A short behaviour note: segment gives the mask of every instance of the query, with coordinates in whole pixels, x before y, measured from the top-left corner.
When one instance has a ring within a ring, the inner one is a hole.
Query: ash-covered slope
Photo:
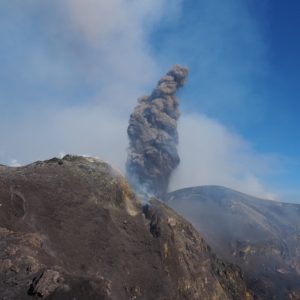
[[[255,290],[262,295],[264,299],[300,299],[300,205],[283,203],[259,199],[220,186],[203,186],[183,189],[168,194],[166,202],[178,212],[191,221],[216,253],[228,261],[239,265],[242,269],[252,280],[252,285]]]
[[[149,195],[161,198],[165,196],[172,171],[178,166],[180,160],[177,151],[178,138],[177,127],[177,121],[180,115],[178,107],[179,103],[175,95],[179,88],[184,85],[188,72],[187,68],[176,65],[161,78],[150,96],[145,96],[139,99],[138,103],[130,117],[128,131],[129,143],[127,165],[127,176],[130,183],[136,191],[145,196]]]
[[[199,234],[191,225],[160,202],[153,200],[146,206],[142,206],[128,186],[127,182],[108,165],[95,159],[71,156],[67,156],[62,159],[54,159],[17,168],[0,167],[0,299],[74,299],[78,300],[101,299],[171,299],[202,299],[252,299],[251,293],[247,289],[241,274],[237,268],[221,261],[214,255]]]

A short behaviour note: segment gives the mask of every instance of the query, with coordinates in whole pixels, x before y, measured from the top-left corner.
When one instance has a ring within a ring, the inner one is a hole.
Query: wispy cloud
[[[125,162],[127,142],[126,130],[129,114],[136,101],[137,97],[151,89],[150,85],[157,80],[162,72],[152,54],[148,40],[151,30],[162,18],[176,14],[176,9],[170,10],[167,1],[92,0],[42,1],[32,0],[27,2],[14,0],[7,3],[1,2],[0,10],[7,13],[3,16],[1,33],[2,41],[1,52],[5,61],[4,67],[0,73],[4,80],[0,83],[2,92],[1,101],[6,109],[1,110],[1,123],[0,134],[2,146],[0,150],[2,162],[10,163],[11,157],[16,157],[23,163],[56,155],[61,152],[86,153],[97,155],[122,168]],[[175,7],[181,1],[174,1]]]
[[[198,114],[187,114],[182,117],[179,126],[180,145],[179,146],[179,154],[181,158],[181,162],[172,179],[170,189],[174,190],[179,188],[202,185],[221,185],[242,191],[249,194],[273,200],[276,196],[267,189],[260,178],[271,172],[271,168],[277,163],[277,157],[270,155],[263,155],[254,152],[249,143],[235,133],[229,130],[223,125],[217,121]]]
[[[20,167],[21,165],[21,163],[20,165],[16,159],[13,159],[12,161],[11,159],[10,166],[15,167]]]
[[[173,63],[182,63],[190,67],[190,83],[184,93],[189,100],[182,102],[184,112],[179,126],[181,165],[174,177],[172,188],[189,185],[216,184],[226,185],[253,194],[269,196],[261,178],[263,164],[268,169],[270,157],[257,154],[248,147],[246,142],[218,122],[202,115],[187,114],[200,104],[204,111],[217,117],[239,112],[240,120],[246,119],[245,104],[253,110],[258,108],[262,97],[256,97],[255,84],[259,64],[264,70],[263,57],[265,49],[256,23],[247,12],[245,5],[231,0],[226,2],[205,0],[201,1],[187,14],[185,8],[189,1],[173,0],[171,6],[167,0],[149,1],[110,0],[65,0],[28,1],[12,0],[0,2],[1,65],[0,80],[1,125],[0,130],[0,161],[9,164],[15,157],[21,164],[65,153],[87,153],[106,160],[123,170],[126,157],[127,139],[126,131],[129,115],[135,105],[137,97],[151,91],[156,81]],[[170,26],[182,26],[180,36],[177,30],[150,45],[151,31],[166,23]],[[157,52],[153,51],[152,45],[157,45]]]

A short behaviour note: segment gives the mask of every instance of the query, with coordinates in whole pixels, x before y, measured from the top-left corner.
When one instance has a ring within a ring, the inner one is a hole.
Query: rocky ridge
[[[225,260],[240,266],[250,280],[252,289],[264,299],[286,299],[293,300],[300,299],[300,205],[260,199],[226,188],[218,186],[202,186],[178,190],[168,194],[166,202],[178,212],[191,221],[215,252]]]
[[[63,158],[37,162],[24,167],[12,168],[1,166],[0,171],[0,300],[27,299],[143,299],[179,300],[208,299],[254,299],[239,268],[224,262],[215,256],[196,230],[186,221],[165,205],[153,198],[146,206],[142,204],[129,187],[125,179],[106,163],[95,159],[68,155]]]

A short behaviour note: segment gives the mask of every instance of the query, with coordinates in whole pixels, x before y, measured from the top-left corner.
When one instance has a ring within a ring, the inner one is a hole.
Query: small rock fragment
[[[56,290],[57,288],[63,284],[63,279],[60,275],[59,272],[52,270],[46,270],[41,272],[40,272],[37,277],[34,278],[32,282],[28,291],[29,296],[30,295],[42,297],[46,297]]]

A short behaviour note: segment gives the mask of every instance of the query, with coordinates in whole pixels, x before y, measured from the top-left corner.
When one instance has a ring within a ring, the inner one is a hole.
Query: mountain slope
[[[252,284],[255,290],[259,291],[266,299],[300,299],[300,291],[299,287],[300,277],[300,205],[283,203],[259,199],[220,186],[203,186],[179,190],[168,194],[166,202],[193,223],[215,252],[229,262],[238,264],[247,275],[252,278]]]
[[[19,299],[108,299],[190,299],[253,299],[238,268],[223,262],[215,256],[196,230],[187,222],[162,203],[154,200],[143,206],[130,189],[125,179],[105,163],[98,160],[68,155],[62,159],[54,159],[18,168],[0,167],[0,300]]]

